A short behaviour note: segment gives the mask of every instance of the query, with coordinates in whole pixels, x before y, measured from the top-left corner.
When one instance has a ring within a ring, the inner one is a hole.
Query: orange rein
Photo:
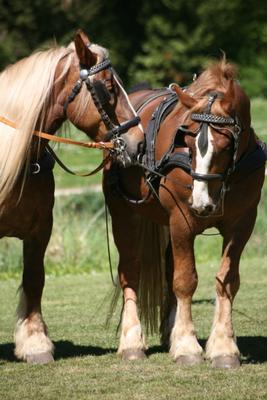
[[[77,141],[70,139],[60,137],[39,131],[33,131],[33,134],[38,137],[56,142],[75,145],[84,147],[88,148],[103,149],[109,150],[114,148],[113,142],[85,142]],[[88,173],[83,174],[74,172],[67,167],[65,165],[57,156],[48,144],[47,148],[49,152],[53,157],[58,164],[67,172],[73,175],[84,177],[90,176],[96,173],[102,169],[106,165],[110,158],[110,154],[106,157],[104,159],[100,165],[94,170]],[[15,129],[16,129],[16,124],[2,116],[0,116],[0,122],[1,122]]]
[[[115,147],[114,146],[112,142],[85,142],[77,141],[70,139],[60,137],[39,131],[33,131],[33,134],[38,137],[56,142],[68,144],[76,145],[88,148],[105,149],[112,149]],[[16,129],[16,124],[2,116],[0,116],[0,122],[1,122],[15,129]]]

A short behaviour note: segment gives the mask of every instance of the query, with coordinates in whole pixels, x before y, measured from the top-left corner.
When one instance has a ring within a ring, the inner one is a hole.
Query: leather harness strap
[[[78,173],[73,171],[66,166],[57,156],[53,150],[48,144],[46,147],[48,152],[53,158],[60,166],[62,169],[71,174],[77,176],[82,177],[86,177],[91,176],[95,174],[105,167],[104,166],[110,161],[110,154],[107,155],[109,156],[106,156],[98,167],[92,171],[88,173]]]

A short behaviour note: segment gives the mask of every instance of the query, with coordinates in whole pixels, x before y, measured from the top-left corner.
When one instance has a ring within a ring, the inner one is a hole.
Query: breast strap
[[[157,136],[159,129],[161,124],[167,116],[172,110],[176,104],[178,100],[176,93],[170,91],[166,96],[162,102],[161,102],[153,113],[146,132],[145,137],[145,154],[143,155],[142,162],[145,166],[152,170],[156,168],[155,152],[155,148]]]

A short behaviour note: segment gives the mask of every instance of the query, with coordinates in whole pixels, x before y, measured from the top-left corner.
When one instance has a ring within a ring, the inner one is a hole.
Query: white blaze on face
[[[208,183],[205,181],[200,181],[194,180],[192,195],[192,207],[197,210],[202,211],[204,210],[206,206],[210,205],[212,202],[209,196],[208,189]],[[208,174],[213,153],[214,149],[212,142],[212,137],[209,126],[208,128],[208,145],[207,152],[202,156],[198,145],[199,133],[196,139],[196,163],[195,172],[201,174]]]

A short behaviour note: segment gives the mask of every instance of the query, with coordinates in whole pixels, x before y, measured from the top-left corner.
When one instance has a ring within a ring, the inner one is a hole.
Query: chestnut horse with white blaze
[[[169,90],[144,90],[131,94],[130,98],[138,113],[146,133],[143,146],[139,155],[131,160],[136,164],[126,169],[114,162],[104,167],[104,191],[111,215],[114,238],[119,254],[119,280],[124,296],[124,305],[119,352],[126,359],[144,358],[146,346],[138,313],[146,317],[151,329],[156,328],[157,310],[160,305],[162,341],[169,343],[171,355],[177,363],[188,365],[197,364],[203,360],[204,352],[197,339],[191,312],[192,299],[198,283],[194,251],[195,236],[212,227],[216,227],[223,238],[221,265],[216,276],[216,306],[212,329],[206,347],[206,356],[215,367],[234,368],[240,366],[240,354],[236,342],[231,318],[233,302],[239,288],[239,263],[242,252],[252,232],[254,226],[264,178],[266,151],[251,128],[250,101],[236,80],[236,71],[232,65],[223,60],[206,69],[195,81],[184,90],[173,84]],[[165,260],[165,273],[160,269]],[[127,133],[124,137],[127,142]]]
[[[41,300],[44,283],[44,255],[51,233],[53,221],[52,211],[54,202],[54,186],[53,169],[54,161],[47,149],[48,140],[39,137],[43,133],[53,135],[60,127],[64,121],[69,120],[92,139],[97,142],[105,140],[108,136],[115,138],[114,132],[124,132],[129,128],[129,137],[141,128],[139,120],[117,75],[111,65],[106,49],[90,42],[87,36],[81,31],[77,31],[74,42],[67,47],[55,47],[45,51],[37,52],[7,68],[0,74],[0,168],[1,172],[0,183],[0,235],[17,237],[23,241],[23,260],[24,266],[15,336],[15,353],[18,358],[33,363],[45,363],[53,360],[53,345],[47,333],[47,328],[42,316],[41,307]]]

